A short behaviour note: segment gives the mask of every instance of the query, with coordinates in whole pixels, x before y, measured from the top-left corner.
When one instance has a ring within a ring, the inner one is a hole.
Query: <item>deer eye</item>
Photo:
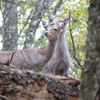
[[[51,26],[55,24],[53,23],[50,24]]]
[[[57,29],[53,29],[56,31],[57,31]]]

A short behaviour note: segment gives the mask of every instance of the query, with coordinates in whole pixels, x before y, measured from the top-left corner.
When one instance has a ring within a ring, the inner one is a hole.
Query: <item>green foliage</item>
[[[81,76],[81,72],[82,72],[80,67],[74,57],[74,53],[76,57],[79,62],[82,66],[84,65],[85,53],[85,49],[87,34],[87,16],[88,16],[87,12],[87,8],[88,6],[86,0],[77,0],[80,2],[73,1],[73,3],[69,2],[70,4],[69,3],[67,9],[68,7],[68,9],[71,13],[70,26],[68,27],[68,31],[67,35],[68,34],[66,38],[67,38],[68,45],[71,55],[71,61],[72,59],[71,65],[73,72],[73,73],[69,71],[69,74],[73,75],[74,78],[80,78]],[[71,32],[74,40],[75,52],[73,49],[73,45],[72,40],[70,34],[70,29],[72,30]]]

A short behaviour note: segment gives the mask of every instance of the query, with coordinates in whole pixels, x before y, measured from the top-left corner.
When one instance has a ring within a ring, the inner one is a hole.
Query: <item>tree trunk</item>
[[[87,46],[86,59],[83,72],[82,81],[81,91],[79,100],[100,100],[100,0],[90,0],[90,7],[88,9],[89,13],[88,26],[89,26],[88,29],[88,33]]]
[[[63,1],[64,0],[59,0],[55,8],[54,7],[54,11],[51,13],[55,15],[58,10],[60,7]]]
[[[77,100],[79,92],[79,91],[77,87],[80,83],[78,80],[75,80],[69,77],[63,77],[59,76],[47,75],[36,73],[32,71],[24,70],[19,70],[14,68],[10,66],[0,66],[0,99],[5,100]]]
[[[36,7],[34,12],[32,16],[31,22],[27,33],[26,35],[26,39],[24,44],[24,48],[29,48],[33,46],[35,36],[36,30],[46,10],[47,10],[54,0],[38,0],[36,4]]]
[[[18,24],[17,13],[17,8],[15,4],[13,4],[15,3],[7,0],[2,0],[2,5],[3,19],[4,30],[3,35],[3,49],[4,51],[9,50],[17,50],[18,42],[17,44],[18,34],[18,29],[17,22]]]
[[[59,0],[57,4],[52,13],[53,14],[55,15],[60,7],[63,1],[64,0]],[[34,47],[38,47],[41,43],[43,40],[45,36],[44,33],[43,33],[36,44],[35,45]]]

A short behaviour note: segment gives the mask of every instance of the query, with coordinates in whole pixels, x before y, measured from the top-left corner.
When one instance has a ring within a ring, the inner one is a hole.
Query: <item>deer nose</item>
[[[45,32],[46,37],[48,33],[49,32]]]

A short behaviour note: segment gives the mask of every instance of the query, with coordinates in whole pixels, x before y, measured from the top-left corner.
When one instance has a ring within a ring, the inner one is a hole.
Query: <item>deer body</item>
[[[33,48],[20,50],[18,51],[13,55],[13,60],[12,58],[11,64],[19,68],[26,69],[31,69],[29,70],[35,69],[33,70],[37,69],[42,70],[42,68],[46,63],[47,62],[48,62],[50,58],[51,58],[54,51],[56,41],[55,43],[51,43],[50,40],[46,47],[42,48],[34,48],[36,47]]]
[[[43,67],[42,71],[45,73],[51,73],[55,75],[65,75],[66,76],[68,72],[68,70],[70,66],[70,56],[66,43],[65,35],[66,29],[66,24],[65,19],[61,18],[57,18],[55,19],[50,23],[54,25],[52,26],[57,25],[59,26],[60,22],[61,23],[63,24],[59,27],[61,27],[60,35],[57,41],[53,55],[49,62]]]
[[[56,27],[51,27],[53,26],[49,27],[46,33],[46,35],[49,41],[48,42],[47,46],[42,48],[35,48],[37,47],[26,49],[15,51],[0,51],[0,59],[1,57],[0,62],[2,64],[9,64],[7,65],[11,64],[16,67],[19,68],[24,69],[28,69],[32,70],[33,68],[33,70],[37,69],[42,70],[42,67],[49,61],[52,56],[52,54],[53,54],[57,39],[58,39],[59,30],[58,27],[54,26]]]

